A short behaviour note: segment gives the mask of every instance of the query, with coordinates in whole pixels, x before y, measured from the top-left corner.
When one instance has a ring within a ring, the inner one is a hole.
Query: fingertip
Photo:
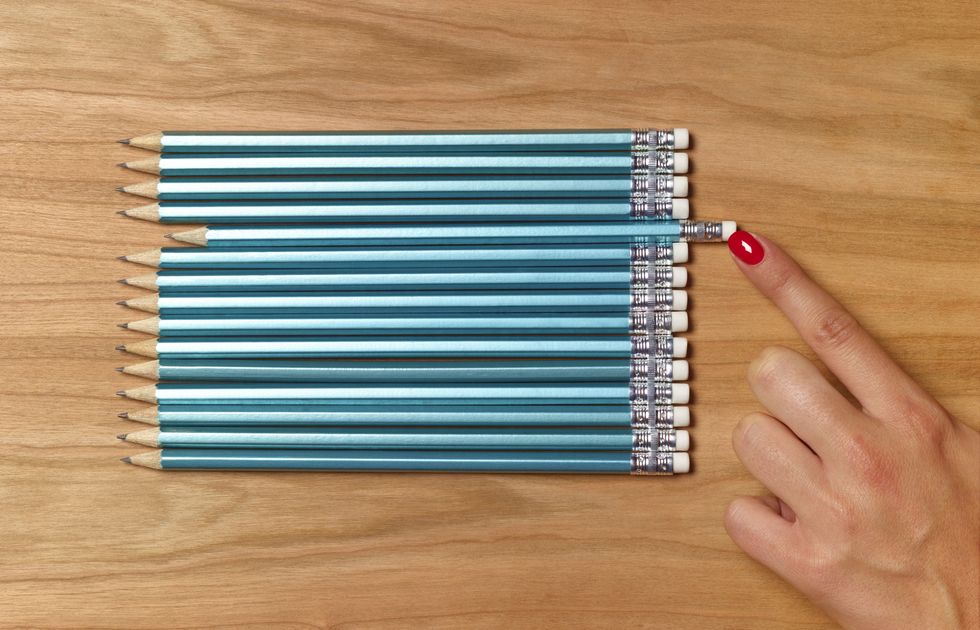
[[[752,233],[742,230],[735,230],[726,241],[730,252],[737,260],[749,266],[755,266],[762,262],[765,257],[765,249],[762,244]]]

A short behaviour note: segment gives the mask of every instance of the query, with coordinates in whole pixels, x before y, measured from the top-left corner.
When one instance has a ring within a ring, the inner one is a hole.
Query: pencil
[[[364,269],[397,267],[401,269],[453,268],[462,269],[492,267],[546,268],[559,266],[598,267],[623,267],[635,263],[652,262],[663,265],[688,262],[689,253],[686,241],[668,245],[644,244],[549,246],[477,246],[463,247],[439,246],[351,248],[230,248],[217,249],[184,247],[152,249],[121,257],[124,261],[165,269],[348,269],[354,266]]]
[[[198,178],[167,177],[124,186],[119,190],[130,194],[155,199],[180,201],[210,200],[367,199],[539,199],[562,198],[627,200],[641,194],[647,198],[687,196],[688,180],[684,175],[660,174],[651,177],[586,175],[570,176],[443,176],[305,177],[238,177]]]
[[[543,314],[483,316],[450,315],[410,316],[378,316],[292,317],[285,315],[238,317],[232,314],[201,316],[173,315],[165,318],[153,317],[134,321],[121,325],[126,329],[164,337],[239,337],[252,335],[273,336],[323,336],[335,334],[380,336],[389,335],[405,336],[446,334],[457,335],[567,335],[574,334],[597,335],[667,335],[680,323],[680,318],[654,312],[635,311],[631,313],[549,315]]]
[[[550,360],[534,359],[503,361],[397,361],[291,360],[163,359],[144,362],[120,368],[123,373],[153,380],[190,382],[201,381],[220,381],[313,382],[332,383],[355,382],[367,383],[438,382],[472,383],[489,382],[626,382],[633,378],[648,376],[658,381],[685,381],[689,376],[689,365],[686,361],[665,356],[638,355],[626,360]]]
[[[527,336],[503,335],[491,337],[481,336],[419,336],[358,337],[237,337],[213,339],[208,337],[185,337],[149,339],[121,345],[119,350],[152,358],[162,357],[190,359],[249,358],[397,358],[420,359],[455,358],[629,358],[657,345],[657,337],[644,335],[596,336]]]
[[[523,384],[381,384],[377,385],[359,384],[330,385],[312,384],[297,385],[272,383],[226,384],[201,384],[163,383],[118,391],[119,396],[150,403],[213,405],[251,404],[260,405],[316,404],[361,405],[378,408],[393,404],[445,405],[572,404],[584,405],[625,403],[636,400],[645,401],[651,406],[688,404],[690,391],[686,383],[658,383],[636,378],[629,383]]]
[[[202,203],[161,201],[121,211],[124,216],[160,223],[268,223],[392,222],[527,221],[618,221],[636,219],[688,219],[690,212],[688,199],[664,197],[648,201],[639,199],[623,200],[506,200],[447,201],[443,200],[410,201],[394,200],[386,202],[366,201],[358,203],[342,201],[312,203],[279,201],[259,202],[216,202]]]
[[[186,427],[175,429],[149,429],[118,435],[121,440],[152,447],[217,449],[320,449],[439,450],[566,451],[630,451],[636,448],[670,452],[688,451],[690,439],[687,430],[636,428],[602,429],[560,428],[542,429],[516,428],[315,428],[215,427],[206,429]]]
[[[175,240],[208,247],[329,247],[346,246],[371,247],[417,245],[516,245],[529,244],[537,246],[547,244],[632,244],[635,239],[649,239],[665,245],[679,240],[725,240],[736,228],[733,221],[715,222],[642,221],[612,223],[433,225],[343,227],[338,226],[258,227],[211,226],[167,235]]]
[[[131,146],[168,153],[264,153],[287,152],[349,153],[448,152],[455,153],[505,151],[535,152],[540,151],[622,151],[658,149],[688,149],[690,132],[685,128],[668,129],[532,130],[374,131],[330,131],[264,132],[242,131],[219,132],[207,131],[167,131],[138,136],[120,141]]]
[[[393,155],[389,154],[333,155],[309,152],[304,153],[200,154],[166,154],[121,163],[128,169],[171,177],[179,176],[350,175],[548,175],[644,174],[653,175],[663,173],[682,174],[688,171],[688,155],[670,150],[636,152],[551,152],[547,153],[507,152],[453,155],[425,153]]]
[[[234,311],[243,316],[249,314],[334,317],[342,314],[363,315],[367,309],[380,315],[441,314],[475,312],[481,314],[578,312],[627,314],[636,309],[651,311],[675,311],[669,326],[671,331],[680,332],[687,329],[686,313],[680,312],[687,308],[688,296],[684,290],[657,289],[647,292],[608,291],[572,292],[552,291],[525,292],[473,291],[457,293],[444,292],[354,293],[227,293],[219,295],[186,294],[178,295],[146,295],[121,301],[120,305],[169,317],[181,313],[200,315],[212,314],[229,316]]]
[[[228,405],[162,404],[119,414],[120,418],[166,428],[231,426],[236,427],[406,426],[507,427],[512,426],[535,427],[644,427],[656,428],[685,427],[691,425],[689,407],[664,405],[651,407],[644,401],[624,402],[600,405],[548,404],[472,405],[386,405],[379,407],[360,405],[328,405],[294,404],[264,405],[244,404]]]
[[[171,292],[276,291],[375,291],[489,289],[627,289],[636,284],[659,288],[679,288],[687,285],[687,271],[684,267],[662,266],[648,263],[621,269],[576,268],[529,270],[518,268],[476,271],[441,270],[338,273],[325,271],[307,272],[292,270],[267,271],[215,270],[167,270],[124,279],[121,283],[163,293]]]

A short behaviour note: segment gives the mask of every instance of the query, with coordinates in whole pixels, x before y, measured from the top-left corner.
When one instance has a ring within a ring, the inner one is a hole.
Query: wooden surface
[[[830,627],[818,610],[735,548],[722,529],[722,510],[734,495],[760,491],[732,454],[729,432],[739,417],[757,407],[744,381],[745,364],[768,343],[801,347],[785,321],[746,284],[720,246],[697,246],[692,258],[695,473],[674,479],[476,476],[161,473],[124,466],[117,457],[135,451],[113,437],[130,427],[114,415],[128,406],[112,392],[138,382],[111,371],[124,360],[112,347],[133,338],[114,325],[136,315],[113,303],[132,294],[114,281],[137,270],[113,257],[160,245],[166,228],[117,217],[115,211],[141,202],[112,190],[141,177],[114,166],[141,153],[114,143],[117,138],[160,129],[298,129],[690,126],[693,134],[693,206],[696,217],[730,217],[787,245],[951,411],[976,423],[980,404],[977,233],[980,171],[978,3],[970,1],[744,3],[538,2],[86,2],[68,0],[0,4],[0,345],[0,628],[388,628],[649,627],[704,628]]]

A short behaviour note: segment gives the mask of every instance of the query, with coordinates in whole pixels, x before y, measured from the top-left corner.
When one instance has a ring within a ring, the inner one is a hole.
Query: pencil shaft
[[[654,174],[680,172],[672,150],[661,151],[584,153],[580,152],[558,152],[540,153],[518,152],[474,153],[451,155],[419,152],[398,154],[368,153],[339,155],[313,152],[300,153],[163,155],[156,160],[152,171],[165,176],[340,175],[528,175],[554,174],[558,175],[585,174],[628,175],[635,171]],[[140,161],[134,167],[140,168]]]
[[[650,440],[649,430],[617,429],[531,429],[509,428],[454,429],[442,428],[389,428],[379,429],[357,428],[291,428],[217,428],[206,429],[165,429],[158,434],[158,446],[166,448],[215,448],[334,449],[517,450],[631,451],[638,439]],[[673,450],[676,443],[673,429],[653,433],[654,444],[650,445],[657,450]]]
[[[350,132],[339,131],[277,132],[254,132],[166,131],[159,139],[160,150],[166,153],[197,153],[298,152],[307,151],[341,153],[376,151],[393,153],[407,151],[452,152],[523,151],[628,151],[635,147],[687,148],[686,130],[648,130],[613,129],[609,130],[532,130],[462,131],[372,131]]]
[[[460,247],[439,246],[419,247],[331,248],[327,249],[293,248],[258,249],[252,248],[164,248],[160,251],[158,266],[163,269],[315,269],[348,269],[355,265],[359,268],[408,269],[446,268],[459,269],[492,267],[497,268],[514,267],[530,269],[572,266],[583,267],[628,267],[633,260],[652,260],[659,264],[686,261],[687,244],[679,243],[672,246],[618,245],[534,246],[482,246]]]
[[[277,405],[234,404],[224,405],[175,404],[162,402],[157,409],[157,420],[161,427],[264,426],[288,427],[293,426],[448,426],[472,427],[489,426],[562,427],[629,427],[635,424],[652,424],[659,427],[675,426],[675,408],[668,406],[649,409],[624,402],[601,405],[550,404],[409,406],[389,405],[380,408],[346,405],[285,404]]]
[[[625,200],[547,200],[495,201],[400,201],[351,203],[339,201],[318,203],[273,201],[267,202],[221,202],[199,203],[161,201],[157,207],[158,221],[164,223],[215,223],[219,224],[276,222],[311,223],[347,222],[510,221],[622,221],[634,219],[687,219],[688,207],[687,201],[664,198],[653,203]]]
[[[511,452],[505,453],[473,451],[291,450],[275,449],[162,449],[162,469],[282,470],[441,472],[582,473],[628,474],[636,470],[633,452]],[[677,458],[677,454],[665,453],[661,474],[669,474],[670,462]]]
[[[630,361],[601,359],[587,360],[459,361],[388,361],[380,362],[327,360],[307,361],[274,360],[193,360],[163,358],[159,364],[159,379],[170,381],[289,381],[296,382],[307,381],[340,383],[345,382],[458,382],[554,382],[603,381],[626,382],[634,372]]]
[[[316,226],[264,228],[260,227],[209,227],[206,232],[207,245],[211,247],[261,247],[284,246],[325,247],[348,246],[371,247],[414,245],[494,245],[595,244],[600,243],[631,244],[637,239],[646,239],[664,245],[680,240],[681,223],[675,221],[610,223],[434,225],[348,227]]]
[[[162,295],[169,292],[272,291],[340,291],[365,290],[376,291],[486,289],[547,289],[558,288],[581,289],[629,289],[634,283],[659,288],[679,287],[686,283],[686,270],[676,271],[671,267],[656,267],[652,265],[638,265],[631,268],[616,269],[574,268],[526,271],[521,269],[469,271],[442,270],[341,273],[283,271],[277,272],[211,271],[172,270],[157,272],[155,280],[156,287]]]
[[[299,339],[289,338],[253,338],[249,337],[225,339],[197,338],[162,338],[157,341],[156,348],[158,357],[191,359],[246,358],[413,358],[417,359],[444,358],[520,357],[541,358],[631,358],[646,344],[653,345],[657,343],[624,334],[616,337],[526,337],[504,336],[485,337],[465,336],[444,336],[331,338],[313,337]]]

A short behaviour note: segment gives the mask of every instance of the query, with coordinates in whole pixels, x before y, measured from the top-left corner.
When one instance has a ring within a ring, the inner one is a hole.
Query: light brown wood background
[[[112,348],[131,337],[114,325],[135,316],[113,302],[133,294],[113,281],[137,271],[114,256],[160,245],[166,228],[120,218],[113,213],[137,202],[112,189],[141,178],[114,165],[141,153],[113,143],[117,138],[160,129],[298,129],[690,126],[694,135],[692,203],[696,216],[732,218],[787,245],[952,412],[978,424],[978,205],[980,201],[980,13],[976,2],[617,2],[144,2],[63,0],[0,5],[0,628],[145,628],[543,628],[794,628],[831,626],[813,606],[735,548],[722,529],[722,511],[732,496],[761,490],[732,455],[729,433],[739,417],[757,407],[744,381],[745,364],[768,343],[801,347],[785,321],[746,284],[721,246],[697,246],[692,263],[695,473],[671,479],[480,476],[160,473],[121,465],[117,458],[133,451],[113,436],[131,427],[114,416],[127,405],[112,392],[138,383],[111,370],[126,359]]]

